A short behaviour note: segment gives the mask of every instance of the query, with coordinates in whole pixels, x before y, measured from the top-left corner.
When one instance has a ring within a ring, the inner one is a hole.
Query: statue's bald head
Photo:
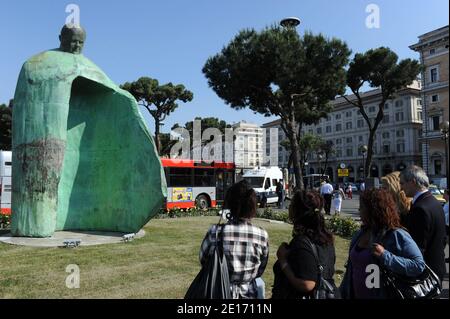
[[[60,41],[60,50],[66,52],[76,54],[81,54],[84,44],[86,37],[86,33],[84,29],[80,26],[74,26],[65,24],[62,29],[59,37]]]

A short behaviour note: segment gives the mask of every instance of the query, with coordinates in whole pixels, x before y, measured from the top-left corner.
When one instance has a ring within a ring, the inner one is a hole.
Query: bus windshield
[[[252,188],[261,188],[263,187],[264,177],[244,177],[244,181],[245,180],[249,183]]]

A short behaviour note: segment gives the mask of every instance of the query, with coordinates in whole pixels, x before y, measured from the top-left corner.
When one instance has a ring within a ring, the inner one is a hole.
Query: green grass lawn
[[[183,298],[189,285],[200,269],[198,253],[201,242],[209,226],[219,220],[215,217],[194,217],[190,218],[166,219],[153,220],[145,226],[146,236],[128,243],[81,247],[75,249],[53,248],[35,248],[0,244],[0,298],[170,298]],[[276,249],[281,242],[290,240],[291,225],[272,223],[255,219],[255,224],[262,226],[268,231],[270,240],[270,254],[269,263],[263,276],[266,286],[266,297],[270,297],[273,280],[272,268],[276,258]],[[337,270],[336,279],[339,283],[347,255],[348,240],[336,238]],[[68,289],[64,283],[69,274],[64,271],[69,264],[77,264],[80,269],[80,289]]]

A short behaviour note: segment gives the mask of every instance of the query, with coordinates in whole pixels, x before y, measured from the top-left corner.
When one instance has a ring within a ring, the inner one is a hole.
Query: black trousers
[[[325,203],[324,202],[324,207],[326,214],[330,214],[331,206],[332,194],[325,194],[323,195],[324,199]]]

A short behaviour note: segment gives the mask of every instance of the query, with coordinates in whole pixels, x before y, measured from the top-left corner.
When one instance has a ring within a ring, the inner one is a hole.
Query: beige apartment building
[[[238,170],[241,169],[241,170],[253,168],[263,164],[263,129],[256,124],[240,121],[232,126],[235,135],[234,146],[234,161]]]
[[[388,100],[385,106],[385,116],[377,131],[374,146],[374,154],[370,171],[370,177],[380,177],[393,171],[400,170],[411,164],[421,164],[421,147],[419,140],[422,128],[422,116],[421,93],[419,83],[415,81],[413,85],[398,92],[394,99]],[[329,159],[325,168],[324,158],[319,158],[316,153],[308,158],[305,174],[316,174],[324,171],[335,182],[349,181],[355,182],[362,178],[364,173],[363,164],[365,158],[361,152],[361,146],[368,144],[369,133],[367,124],[357,108],[349,103],[343,98],[338,98],[330,103],[333,105],[333,111],[316,125],[306,125],[301,132],[315,134],[320,136],[325,140],[333,142],[335,152]],[[265,147],[265,158],[273,157],[274,142],[278,151],[278,166],[286,169],[290,154],[278,143],[287,137],[280,127],[280,119],[263,125],[263,129],[278,128],[278,136],[272,141],[274,134],[266,134]],[[381,99],[381,92],[378,88],[361,94],[369,118],[375,119],[378,109],[378,105]],[[349,176],[344,178],[338,178],[338,170],[342,164],[349,170]],[[354,94],[346,97],[350,100],[355,99]]]
[[[419,42],[409,47],[420,54],[420,60],[423,66],[422,80],[423,84],[422,90],[423,112],[424,119],[422,133],[420,140],[422,144],[422,158],[423,166],[430,178],[434,183],[439,185],[441,180],[444,180],[447,175],[445,161],[445,145],[440,127],[441,123],[449,120],[449,25],[418,36]]]

